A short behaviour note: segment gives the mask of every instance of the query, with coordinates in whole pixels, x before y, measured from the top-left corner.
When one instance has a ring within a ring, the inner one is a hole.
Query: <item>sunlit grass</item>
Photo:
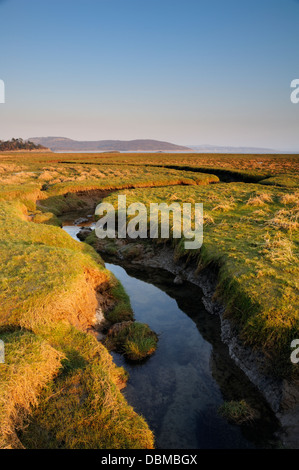
[[[39,405],[35,409],[28,425],[19,437],[26,448],[39,449],[46,448],[53,449],[57,448],[76,449],[119,449],[152,448],[154,444],[153,434],[149,429],[144,419],[136,414],[131,406],[127,404],[120,390],[125,384],[127,376],[124,370],[115,366],[110,355],[104,346],[93,337],[64,324],[57,324],[56,328],[50,330],[45,330],[44,335],[55,349],[63,352],[65,357],[62,362],[62,368],[56,380],[49,383],[39,398]]]
[[[190,257],[199,270],[211,264],[219,268],[218,287],[215,295],[225,303],[227,317],[231,319],[244,342],[264,351],[268,357],[274,358],[274,372],[281,377],[289,374],[290,341],[299,336],[298,304],[298,155],[144,154],[55,154],[48,152],[30,154],[25,153],[5,153],[0,156],[0,261],[1,265],[0,290],[0,336],[7,344],[7,364],[1,368],[0,390],[1,447],[56,448],[153,448],[153,436],[146,423],[128,405],[119,391],[126,379],[124,371],[116,367],[106,349],[87,331],[94,324],[96,308],[101,297],[107,299],[106,320],[113,323],[133,320],[133,313],[125,291],[112,274],[104,268],[102,260],[90,246],[75,241],[59,228],[58,216],[67,211],[92,208],[98,191],[121,190],[127,197],[128,204],[137,200],[148,205],[152,202],[202,202],[204,206],[204,245]],[[133,332],[127,331],[121,343],[121,352],[136,360],[153,353],[155,338],[150,334],[144,334],[134,322]],[[175,258],[191,259],[181,240],[172,239],[170,234],[169,243],[173,245]],[[34,408],[34,415],[27,430],[23,433],[23,424]],[[251,182],[219,184],[219,178]],[[106,200],[116,203],[116,192]],[[88,238],[96,243],[94,234]]]
[[[204,203],[204,242],[202,248],[198,251],[190,253],[200,269],[212,263],[217,264],[219,268],[219,279],[217,295],[225,301],[226,315],[234,321],[243,340],[247,343],[264,350],[268,356],[279,357],[283,365],[277,365],[276,372],[283,375],[287,373],[291,366],[288,356],[291,339],[298,336],[299,328],[298,282],[299,274],[298,252],[297,195],[281,188],[268,188],[267,193],[258,185],[239,183],[230,183],[210,186],[160,188],[126,191],[127,204],[137,201],[144,203],[148,207],[151,202],[169,202],[175,201],[184,202],[191,200]],[[171,231],[169,242],[173,244],[176,258],[188,256],[181,239],[171,239]],[[104,199],[117,207],[117,192]]]
[[[24,204],[17,201],[1,201],[0,206],[0,254],[1,258],[0,295],[0,326],[0,338],[5,342],[6,362],[0,369],[0,447],[57,448],[149,448],[153,447],[153,436],[144,420],[129,407],[119,391],[125,380],[124,372],[116,368],[106,349],[87,331],[96,323],[95,314],[100,296],[108,298],[110,307],[133,316],[128,298],[116,278],[104,268],[102,260],[90,246],[75,241],[60,228],[42,223],[33,223]],[[25,434],[21,432],[35,407],[34,418]]]

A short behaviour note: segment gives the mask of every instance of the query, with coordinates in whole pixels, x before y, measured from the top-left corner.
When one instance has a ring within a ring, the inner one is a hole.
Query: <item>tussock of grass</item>
[[[279,233],[271,237],[267,232],[264,237],[265,242],[263,248],[259,253],[263,255],[273,263],[278,263],[283,265],[296,262],[296,257],[294,251],[295,246],[293,242],[289,239],[283,236]]]
[[[120,322],[133,320],[133,314],[129,298],[125,291],[123,287],[119,282],[115,280],[115,281],[112,285],[111,290],[111,294],[117,301],[112,308],[108,310],[105,314],[105,318],[112,324]]]
[[[266,224],[274,227],[275,228],[280,229],[291,230],[289,231],[297,230],[299,226],[298,220],[299,216],[299,207],[295,210],[291,210],[281,209],[275,213],[274,217],[266,222]]]
[[[206,225],[213,224],[215,223],[214,219],[211,215],[205,214],[204,213],[203,219],[203,223]]]
[[[148,325],[138,322],[123,322],[115,325],[108,332],[106,343],[109,348],[115,349],[119,352],[124,354],[129,359],[135,361],[140,361],[153,354],[157,347],[158,338],[156,334],[150,329]]]
[[[266,203],[272,202],[272,197],[270,194],[266,193],[261,193],[261,194],[250,197],[250,198],[247,203],[249,205],[256,206],[260,206],[265,204]]]
[[[286,205],[290,204],[294,204],[299,205],[299,193],[287,193],[283,195],[280,200],[282,204]]]
[[[225,402],[221,405],[219,409],[219,413],[227,420],[236,424],[242,424],[246,423],[251,422],[256,418],[256,413],[251,407],[244,399],[239,401],[235,401]]]
[[[124,346],[124,355],[129,359],[135,361],[140,361],[153,354],[156,349],[156,342],[155,338],[151,337],[145,338],[139,338],[135,340],[127,340]]]
[[[263,209],[258,209],[253,211],[252,214],[252,220],[255,220],[255,222],[260,223],[264,222],[268,222],[268,220],[267,218],[269,214],[269,211],[267,207],[263,207]]]
[[[221,203],[212,208],[212,211],[227,212],[231,210],[234,206],[234,205],[235,204],[227,202],[229,203],[223,202],[225,203]]]
[[[47,212],[35,211],[34,213],[30,214],[31,221],[35,223],[43,224],[52,225],[59,227],[62,225],[60,221],[53,213],[49,212]]]

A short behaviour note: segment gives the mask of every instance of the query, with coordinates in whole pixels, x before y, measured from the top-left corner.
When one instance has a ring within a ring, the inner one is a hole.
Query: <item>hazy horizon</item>
[[[245,149],[250,148],[258,150],[264,150],[266,151],[271,150],[277,152],[281,151],[284,152],[288,152],[288,150],[282,149],[262,147],[248,146],[242,146],[224,145],[218,144],[220,145],[215,145],[208,143],[204,144],[183,144],[176,142],[171,142],[163,140],[157,139],[152,139],[140,138],[138,139],[103,139],[89,140],[86,142],[99,142],[109,140],[116,142],[117,141],[121,141],[128,142],[138,140],[157,140],[161,142],[167,142],[172,144],[186,146],[192,149],[197,147],[212,148],[233,148],[240,149],[244,148]],[[68,139],[73,140],[77,142],[83,142],[86,140],[78,139],[71,139],[66,136],[53,136],[47,135],[49,136],[30,136],[27,140],[39,138],[47,138]],[[299,148],[294,150],[296,153],[299,152]]]
[[[72,139],[66,136],[54,136],[46,135],[44,136],[32,136],[25,138],[18,136],[12,136],[9,140],[13,138],[21,138],[26,141],[30,141],[30,139],[45,138],[50,138],[65,139],[72,140],[78,142],[95,142],[110,141],[114,142],[121,141],[125,142],[142,141],[155,140],[161,142],[175,144],[175,145],[188,147],[193,150],[196,150],[196,147],[206,149],[205,151],[210,148],[210,152],[213,153],[213,148],[219,149],[220,148],[237,149],[238,151],[242,149],[250,149],[264,151],[266,152],[271,151],[278,153],[280,152],[285,153],[291,152],[295,153],[299,153],[299,147],[293,150],[289,150],[282,148],[273,148],[265,147],[247,146],[241,145],[239,146],[229,145],[224,145],[220,144],[214,145],[209,143],[207,144],[182,144],[178,142],[168,141],[160,139],[149,139],[145,138],[131,139],[94,139],[90,140],[80,139]],[[81,153],[79,152],[94,153],[99,152],[95,150],[70,150],[66,152]],[[127,152],[133,153],[136,151],[123,151],[124,153]],[[175,150],[178,152],[182,152],[184,151]],[[59,153],[59,151],[55,151],[53,152]]]

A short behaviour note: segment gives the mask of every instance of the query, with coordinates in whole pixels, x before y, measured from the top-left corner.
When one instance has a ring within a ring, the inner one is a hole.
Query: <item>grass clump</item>
[[[262,249],[259,253],[263,255],[273,263],[277,263],[280,265],[285,265],[289,263],[297,263],[297,258],[294,251],[295,246],[293,242],[289,238],[285,237],[278,233],[271,237],[267,232],[264,237],[265,242]]]
[[[219,414],[229,421],[235,424],[242,424],[246,423],[251,422],[256,418],[256,412],[251,407],[244,399],[239,401],[234,401],[224,402],[219,408]]]
[[[250,198],[247,203],[248,205],[257,206],[261,206],[265,204],[266,203],[272,202],[272,197],[270,194],[266,193],[262,193],[251,197]]]
[[[136,361],[140,361],[153,354],[157,347],[158,337],[150,328],[147,324],[136,322],[125,322],[114,325],[108,332],[106,343],[109,348],[124,354],[129,360]]]
[[[298,229],[299,225],[298,219],[299,217],[299,207],[297,206],[295,210],[289,209],[291,210],[281,209],[275,213],[273,218],[267,221],[267,225],[273,226],[274,228],[287,230],[291,231],[295,231]]]
[[[225,203],[221,203],[215,206],[212,210],[213,211],[227,212],[231,210],[234,207],[234,203],[230,202],[223,202]]]
[[[35,211],[34,213],[30,214],[30,218],[32,222],[42,224],[52,225],[56,226],[61,227],[61,222],[53,213],[49,212]]]
[[[120,282],[115,278],[111,274],[110,279],[111,288],[110,286],[110,294],[114,300],[112,307],[105,312],[105,318],[109,323],[113,324],[126,321],[130,321],[134,319],[134,317],[129,298],[125,290]]]
[[[281,199],[282,204],[286,205],[291,204],[299,205],[299,193],[297,192],[293,193],[287,193],[282,196]]]

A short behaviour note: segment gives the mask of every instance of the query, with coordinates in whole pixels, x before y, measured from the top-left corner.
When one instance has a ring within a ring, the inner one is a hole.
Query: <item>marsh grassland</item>
[[[99,311],[110,325],[126,321],[130,335],[145,331],[135,322],[130,302],[121,285],[107,269],[95,249],[97,241],[94,235],[89,236],[89,244],[76,242],[60,228],[62,215],[69,212],[90,211],[101,199],[116,204],[118,194],[126,194],[128,204],[138,201],[148,205],[152,202],[202,202],[204,206],[204,243],[200,250],[185,251],[183,239],[155,240],[173,247],[175,259],[195,263],[198,272],[211,265],[217,270],[217,288],[214,296],[225,305],[225,315],[232,323],[243,343],[268,357],[268,373],[296,384],[299,366],[289,360],[291,340],[299,337],[298,293],[299,155],[107,154],[55,154],[48,152],[28,153],[3,152],[0,157],[0,257],[1,261],[0,294],[0,337],[5,343],[6,363],[0,365],[0,448],[154,448],[154,437],[145,420],[130,407],[121,393],[127,379],[125,371],[115,365],[106,347],[97,338],[97,324]],[[120,333],[113,341],[129,354],[140,354]],[[153,336],[149,335],[149,346],[153,347]]]

